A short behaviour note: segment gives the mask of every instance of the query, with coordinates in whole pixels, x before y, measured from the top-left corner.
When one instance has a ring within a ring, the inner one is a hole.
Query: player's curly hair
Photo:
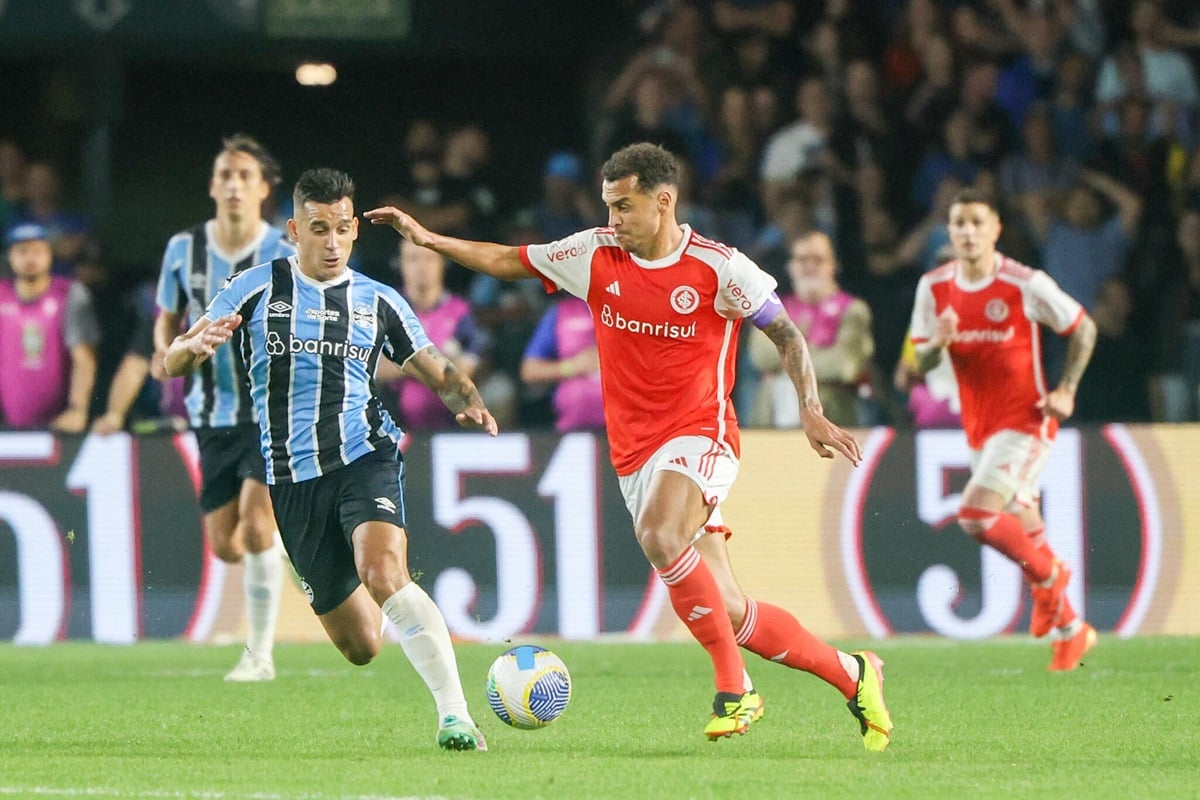
[[[612,182],[631,176],[636,176],[638,191],[649,192],[662,185],[679,186],[679,167],[674,155],[660,145],[644,142],[629,145],[618,150],[605,162],[601,169],[603,181]]]
[[[238,133],[223,139],[221,153],[244,153],[252,157],[258,162],[264,180],[272,187],[277,186],[281,179],[281,169],[279,163],[266,148],[256,139],[244,133]]]
[[[355,199],[355,183],[346,173],[330,168],[313,168],[302,173],[295,185],[293,195],[294,208],[298,210],[308,201],[324,204],[334,203],[343,198]]]

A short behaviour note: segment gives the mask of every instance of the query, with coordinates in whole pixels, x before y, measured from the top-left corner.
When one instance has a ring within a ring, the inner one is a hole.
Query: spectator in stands
[[[904,111],[905,120],[915,133],[915,139],[928,141],[939,135],[944,129],[945,122],[958,106],[958,77],[952,43],[943,35],[928,35],[924,48],[915,53],[920,60],[921,76],[909,96]]]
[[[398,264],[401,280],[401,291],[423,326],[431,341],[460,371],[480,385],[478,371],[488,348],[484,333],[475,322],[468,301],[446,290],[444,279],[446,260],[436,252],[413,244],[406,239],[401,239],[398,254]],[[454,415],[436,394],[421,382],[405,375],[399,367],[386,359],[381,359],[377,378],[382,383],[388,384],[398,398],[399,421],[406,430],[454,430],[458,428]]]
[[[1097,328],[1096,342],[1088,368],[1080,381],[1073,418],[1079,422],[1103,423],[1116,421],[1142,422],[1151,420],[1148,385],[1151,356],[1148,340],[1130,322],[1134,308],[1132,291],[1120,277],[1110,277],[1103,281],[1097,291],[1093,307],[1089,312]]]
[[[860,390],[869,389],[874,342],[871,332],[871,311],[863,301],[844,292],[836,282],[837,263],[830,238],[823,233],[812,232],[802,236],[793,243],[789,269],[792,291],[781,296],[784,307],[807,341],[818,381],[820,398],[826,417],[840,426],[860,425]],[[766,336],[751,332],[749,341],[752,361],[762,377],[752,424],[780,428],[800,426],[795,388],[782,369],[777,350]]]
[[[1091,120],[1092,108],[1091,72],[1085,56],[1077,52],[1067,52],[1059,59],[1054,90],[1049,101],[1049,113],[1051,118],[1055,148],[1057,152],[1081,162],[1091,155],[1094,145]]]
[[[540,232],[540,241],[555,241],[603,220],[603,216],[592,191],[584,185],[584,164],[579,156],[569,150],[558,150],[547,159],[543,170],[541,199],[532,210],[534,222]]]
[[[1142,199],[1118,181],[1096,170],[1083,169],[1067,195],[1061,217],[1057,214],[1043,195],[1028,195],[1024,203],[1024,210],[1041,244],[1043,268],[1067,294],[1075,298],[1090,312],[1098,298],[1099,287],[1106,279],[1122,276],[1129,250],[1137,231],[1143,207]],[[1106,201],[1116,207],[1111,216],[1105,213]]]
[[[13,215],[13,225],[35,224],[41,227],[49,238],[54,257],[53,272],[57,275],[70,275],[78,258],[90,241],[90,223],[85,215],[63,208],[61,204],[61,187],[57,170],[47,162],[31,162],[25,169],[25,192],[24,203],[19,211]]]
[[[553,408],[556,431],[561,432],[605,427],[599,367],[592,316],[586,302],[573,296],[563,295],[546,310],[525,349],[520,370],[521,380],[527,384],[553,384]]]
[[[25,181],[26,161],[24,152],[14,139],[0,139],[0,229],[6,229],[11,223],[12,217],[23,203],[25,198]]]
[[[487,134],[478,125],[468,124],[453,130],[446,139],[443,161],[443,179],[448,197],[460,198],[465,207],[458,211],[466,214],[458,223],[458,227],[476,239],[490,239],[494,237],[498,206],[496,194],[491,185],[488,173],[491,161],[491,143]]]
[[[10,228],[7,234],[8,259],[14,278],[0,283],[0,407],[6,427],[21,429],[49,428],[66,433],[81,433],[86,429],[97,366],[96,359],[99,328],[89,292],[79,282],[50,274],[53,260],[49,233],[37,224],[27,223]]]
[[[1130,8],[1128,21],[1133,37],[1132,49],[1119,49],[1106,57],[1101,67],[1095,90],[1096,103],[1107,106],[1128,95],[1143,94],[1156,106],[1155,113],[1161,115],[1161,130],[1185,136],[1194,129],[1195,114],[1200,103],[1200,93],[1194,67],[1185,54],[1167,44],[1162,38],[1166,22],[1159,4],[1154,0],[1136,0]]]
[[[1149,123],[1150,106],[1144,97],[1133,95],[1122,98],[1116,105],[1118,124],[1115,134],[1105,138],[1100,142],[1093,164],[1097,169],[1111,176],[1141,197],[1144,207],[1143,222],[1147,225],[1170,225],[1172,221],[1172,196],[1169,186],[1169,165],[1175,145],[1171,138],[1151,131]]]
[[[1200,205],[1190,205],[1183,209],[1176,227],[1174,241],[1163,257],[1167,268],[1162,271],[1162,281],[1155,298],[1155,305],[1158,310],[1154,340],[1160,349],[1155,359],[1159,374],[1152,379],[1153,416],[1157,420],[1176,422],[1200,420]]]
[[[794,191],[797,178],[807,169],[826,166],[829,159],[829,138],[833,131],[833,104],[823,80],[811,77],[801,81],[795,92],[796,119],[770,136],[766,142],[759,174],[764,207],[768,215],[775,211],[785,196]]]
[[[911,200],[915,210],[923,217],[931,210],[939,188],[946,179],[954,179],[964,185],[972,185],[983,170],[972,151],[972,143],[975,132],[972,118],[964,110],[957,110],[947,119],[942,132],[941,141],[932,145],[917,168],[912,184]]]

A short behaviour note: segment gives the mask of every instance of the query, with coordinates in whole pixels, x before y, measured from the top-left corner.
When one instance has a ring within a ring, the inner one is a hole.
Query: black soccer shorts
[[[266,480],[265,465],[260,443],[260,429],[257,424],[252,423],[223,427],[208,427],[195,429],[200,458],[201,474],[200,508],[205,514],[214,511],[239,497],[243,481],[248,478],[264,484]]]
[[[321,615],[336,609],[360,585],[351,538],[354,530],[364,522],[383,521],[404,528],[406,524],[403,497],[404,466],[402,456],[390,448],[388,452],[375,451],[334,472],[303,482],[270,486],[275,515],[285,547],[315,614]]]

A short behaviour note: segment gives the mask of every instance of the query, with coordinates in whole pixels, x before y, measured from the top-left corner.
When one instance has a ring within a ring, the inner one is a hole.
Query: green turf
[[[237,658],[237,649],[161,642],[122,648],[70,643],[37,650],[0,646],[0,797],[303,798],[755,798],[1194,798],[1200,795],[1200,722],[1197,715],[1200,640],[1183,638],[1103,639],[1082,669],[1072,674],[1046,674],[1049,646],[1019,637],[980,643],[900,638],[874,645],[887,662],[887,696],[896,724],[892,746],[883,754],[867,753],[840,695],[814,678],[756,659],[748,663],[767,704],[767,716],[744,737],[709,744],[701,734],[712,692],[707,662],[698,646],[547,643],[564,658],[573,674],[574,697],[564,717],[544,731],[507,730],[488,710],[483,697],[484,674],[502,646],[460,645],[460,665],[474,713],[491,740],[489,753],[447,753],[436,749],[433,705],[399,647],[391,644],[371,666],[356,668],[344,663],[331,645],[287,645],[277,648],[278,680],[270,684],[231,685],[220,679]]]

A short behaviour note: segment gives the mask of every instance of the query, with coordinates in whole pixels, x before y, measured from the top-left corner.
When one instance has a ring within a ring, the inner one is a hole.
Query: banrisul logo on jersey
[[[676,339],[693,338],[696,334],[696,322],[686,326],[668,323],[657,323],[627,318],[618,311],[605,304],[601,312],[601,322],[605,327],[637,334]]]
[[[286,344],[277,332],[271,330],[267,335],[265,346],[267,354],[274,357],[284,355],[285,353],[318,355],[352,359],[364,362],[368,361],[371,353],[371,348],[344,341],[333,341],[317,339],[306,339],[289,334]]]
[[[962,431],[920,431],[914,437],[879,428],[866,439],[863,464],[850,474],[839,515],[841,562],[850,599],[868,633],[877,637],[895,633],[931,632],[950,637],[972,639],[1027,630],[1030,610],[1029,590],[1017,565],[965,535],[955,521],[969,472],[970,456]],[[1162,630],[1180,574],[1179,560],[1168,557],[1172,539],[1163,530],[1180,517],[1172,481],[1147,465],[1161,463],[1164,453],[1153,433],[1112,424],[1100,429],[1060,431],[1042,475],[1042,509],[1049,544],[1074,572],[1068,592],[1072,604],[1098,628],[1124,634]]]

